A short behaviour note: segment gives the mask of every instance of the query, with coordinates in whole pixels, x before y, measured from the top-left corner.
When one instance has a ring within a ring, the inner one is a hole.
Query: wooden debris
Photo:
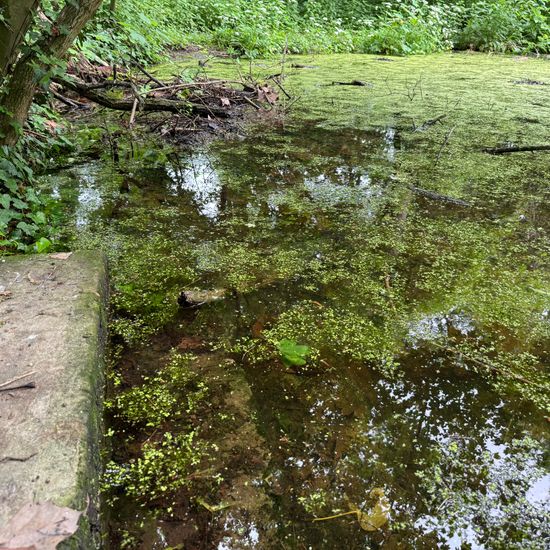
[[[414,127],[413,130],[416,132],[420,132],[424,131],[430,127],[441,121],[446,118],[447,114],[443,114],[431,119],[430,119],[426,121],[418,127]]]
[[[497,155],[506,154],[518,152],[527,152],[546,151],[550,151],[550,144],[544,144],[540,145],[513,146],[491,148],[486,148],[482,150],[488,154]]]
[[[415,193],[425,197],[429,199],[438,201],[445,202],[458,206],[465,207],[471,207],[471,204],[467,202],[457,198],[451,197],[444,195],[428,190],[420,188],[415,186],[409,185],[409,189]]]
[[[369,83],[361,80],[353,80],[348,82],[334,81],[333,80],[332,85],[350,86],[371,87],[373,85]]]

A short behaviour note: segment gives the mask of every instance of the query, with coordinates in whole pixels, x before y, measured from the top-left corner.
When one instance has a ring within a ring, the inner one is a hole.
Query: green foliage
[[[385,4],[383,12],[379,12],[379,16],[374,25],[367,29],[358,31],[354,36],[354,42],[355,50],[364,53],[379,53],[395,55],[428,53],[452,49],[453,45],[451,38],[456,19],[461,9],[454,6],[433,5],[424,0],[414,0],[407,3],[401,3]]]
[[[8,254],[16,252],[47,252],[52,248],[56,230],[55,225],[56,216],[55,201],[40,195],[36,189],[35,172],[45,167],[51,155],[61,151],[70,143],[61,134],[59,116],[47,107],[35,104],[32,109],[27,130],[17,145],[12,147],[4,146],[0,149],[0,254]]]
[[[195,466],[199,464],[205,451],[205,445],[196,439],[196,431],[182,434],[164,433],[160,439],[148,441],[143,445],[141,455],[136,459],[121,465],[111,460],[107,465],[104,480],[105,489],[123,488],[127,496],[147,502],[172,494],[190,483],[190,476],[193,472]]]
[[[381,2],[377,0],[261,0],[253,2],[245,0],[160,0],[156,1],[119,0],[114,15],[104,6],[84,36],[77,43],[77,47],[86,57],[99,62],[158,61],[165,47],[180,47],[194,42],[227,50],[232,53],[252,58],[280,54],[286,49],[292,53],[333,53],[356,52],[402,55],[430,53],[454,48],[506,52],[550,52],[549,9],[545,0],[484,0],[455,2],[419,0]]]
[[[549,4],[544,0],[495,0],[491,2],[484,0],[473,4],[468,11],[468,16],[463,29],[459,32],[456,43],[459,48],[471,48],[483,51],[514,52],[550,52],[550,11]]]
[[[285,339],[278,342],[277,347],[283,362],[287,366],[304,366],[307,361],[307,357],[310,353],[310,348],[305,345],[298,345],[295,341]]]
[[[134,387],[116,396],[114,400],[107,402],[106,406],[113,411],[116,416],[133,425],[139,425],[151,428],[157,428],[164,422],[175,418],[184,419],[185,415],[191,413],[206,394],[207,390],[206,386],[198,380],[191,367],[193,360],[192,356],[173,354],[169,363],[154,376],[144,376],[142,384]]]

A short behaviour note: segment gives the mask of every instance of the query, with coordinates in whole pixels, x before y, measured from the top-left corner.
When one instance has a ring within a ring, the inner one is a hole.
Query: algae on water
[[[213,540],[229,546],[360,548],[394,546],[419,547],[542,548],[549,524],[547,459],[550,320],[549,230],[550,164],[548,152],[491,156],[483,148],[550,141],[550,86],[531,86],[528,81],[550,81],[549,60],[462,53],[381,60],[373,56],[302,57],[293,61],[313,69],[286,68],[285,89],[302,97],[286,116],[259,118],[238,138],[155,160],[130,162],[115,176],[107,162],[71,172],[57,185],[73,207],[76,244],[106,248],[113,262],[113,340],[119,351],[116,435],[123,443],[115,472],[127,480],[145,474],[155,498],[149,501],[131,490],[125,495],[156,515],[146,532],[152,538],[159,529],[171,545],[179,544],[177,526],[192,525],[188,541]],[[386,521],[369,533],[346,515],[334,521],[312,523],[313,518],[348,513],[350,503],[363,514],[375,506],[368,494],[379,487],[389,504]],[[194,357],[189,395],[198,397],[188,406],[171,366],[173,348]],[[223,299],[181,310],[176,300],[184,292],[210,294],[224,288]],[[231,77],[235,67],[227,60],[211,63],[212,75]],[[202,444],[216,457],[212,464],[205,453],[176,453],[179,441],[183,450]],[[145,534],[121,512],[115,528]],[[189,477],[170,484],[175,459]],[[356,79],[371,83],[364,87],[332,86],[332,82]],[[257,62],[251,70],[271,75],[272,63]],[[200,502],[230,504],[210,513]],[[162,502],[181,503],[167,511]]]

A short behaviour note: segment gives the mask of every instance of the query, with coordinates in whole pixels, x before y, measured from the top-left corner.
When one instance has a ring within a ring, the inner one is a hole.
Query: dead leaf
[[[83,513],[69,508],[59,507],[49,501],[42,503],[30,503],[21,508],[5,527],[0,528],[0,550],[32,549],[39,550],[55,550],[58,544],[71,536],[77,531],[79,519]]]
[[[58,253],[50,254],[50,258],[54,259],[63,260],[67,260],[72,254],[72,252],[62,252]]]
[[[35,284],[35,285],[40,283],[41,282],[33,278],[30,272],[27,275],[28,280],[32,283],[30,284]]]
[[[230,107],[231,103],[229,99],[230,98],[222,97],[221,96],[220,101],[222,106]]]
[[[5,290],[1,290],[0,293],[0,297],[8,298],[11,297],[12,293],[11,291]]]
[[[265,85],[258,88],[258,100],[261,102],[266,102],[272,105],[274,105],[278,99],[279,95],[274,89],[269,86]]]
[[[199,338],[195,337],[183,337],[178,344],[177,348],[181,350],[193,350],[201,348],[204,344],[203,340]]]
[[[45,120],[44,124],[46,128],[50,133],[51,134],[55,134],[57,130],[60,126],[61,125],[52,120]]]
[[[359,523],[362,529],[366,531],[375,531],[381,528],[387,522],[389,518],[390,504],[382,488],[375,488],[370,491],[370,497],[377,500],[374,505],[368,512],[363,512],[357,511],[357,515]]]
[[[364,512],[354,505],[350,505],[351,511],[340,513],[330,516],[313,519],[313,522],[326,521],[350,515],[355,515],[360,526],[364,530],[370,532],[376,531],[382,527],[389,520],[390,504],[382,488],[375,488],[370,491],[369,496],[374,503],[368,512]]]

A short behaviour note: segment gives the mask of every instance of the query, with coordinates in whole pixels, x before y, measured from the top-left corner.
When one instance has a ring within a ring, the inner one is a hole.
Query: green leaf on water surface
[[[285,340],[278,341],[277,347],[281,355],[283,363],[287,366],[302,366],[306,364],[307,357],[310,352],[310,348],[305,345],[300,345],[296,342],[292,340]]]
[[[197,503],[201,505],[209,511],[209,512],[214,513],[218,512],[231,506],[231,504],[222,502],[220,504],[216,505],[211,505],[208,503],[203,499],[199,497],[198,499],[197,497]]]
[[[330,516],[313,519],[313,522],[317,522],[331,520],[351,515],[356,515],[358,523],[363,530],[370,532],[376,531],[386,524],[389,518],[390,504],[382,488],[375,488],[370,491],[369,496],[374,503],[368,512],[364,512],[354,505],[351,505],[351,511],[340,513]]]

